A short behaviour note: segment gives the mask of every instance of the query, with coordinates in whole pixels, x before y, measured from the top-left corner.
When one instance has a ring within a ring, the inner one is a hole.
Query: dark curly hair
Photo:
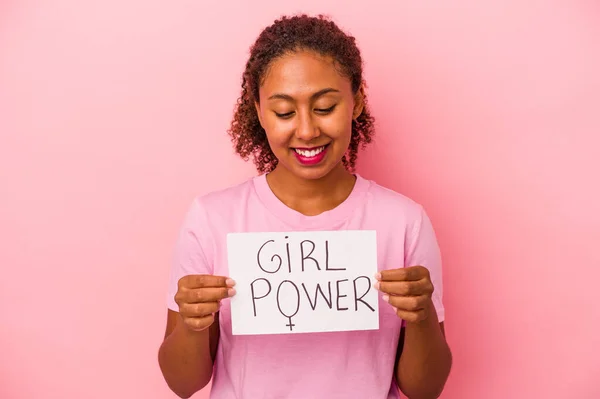
[[[350,79],[353,93],[356,93],[364,83],[362,75],[363,69],[361,55],[353,37],[345,33],[333,22],[323,15],[312,17],[304,14],[290,17],[285,16],[277,20],[270,26],[264,29],[250,49],[250,55],[243,74],[241,95],[237,102],[232,122],[228,131],[237,152],[245,161],[252,155],[255,166],[260,173],[273,171],[278,162],[269,145],[266,134],[259,122],[254,103],[259,101],[259,87],[271,62],[277,58],[294,51],[305,50],[313,51],[323,56],[329,56],[333,58],[341,73]],[[347,169],[354,170],[358,149],[371,142],[374,131],[374,118],[370,115],[365,96],[363,112],[352,123],[352,134],[347,154],[343,158],[343,163]]]

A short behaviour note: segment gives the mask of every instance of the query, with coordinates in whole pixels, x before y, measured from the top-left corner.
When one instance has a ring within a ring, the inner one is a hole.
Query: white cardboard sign
[[[375,231],[355,230],[335,231],[283,232],[263,233],[228,233],[227,242],[229,276],[236,281],[236,294],[231,300],[232,335],[265,334],[283,334],[361,330],[374,330],[379,328],[378,292],[374,289],[374,277],[377,272],[377,248]]]

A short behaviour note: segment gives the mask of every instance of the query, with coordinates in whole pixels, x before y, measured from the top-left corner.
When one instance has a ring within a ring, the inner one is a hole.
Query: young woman
[[[368,399],[399,398],[399,390],[410,398],[437,398],[442,391],[451,367],[451,353],[445,339],[443,326],[442,281],[440,253],[430,220],[420,205],[353,172],[359,148],[372,140],[373,120],[368,110],[362,75],[362,60],[354,39],[325,18],[302,15],[278,20],[262,32],[253,46],[243,75],[242,90],[230,131],[237,153],[246,160],[252,155],[259,175],[238,185],[196,198],[185,219],[176,248],[172,274],[166,335],[159,351],[159,363],[167,384],[179,397],[189,397],[212,381],[211,399],[345,398]],[[376,287],[380,292],[380,329],[371,331],[243,336],[232,335],[229,297],[235,295],[235,282],[228,277],[226,235],[231,232],[333,230],[377,230],[378,272]]]

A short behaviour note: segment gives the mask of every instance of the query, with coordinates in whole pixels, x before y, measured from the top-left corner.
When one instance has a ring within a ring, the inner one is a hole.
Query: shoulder
[[[406,195],[378,183],[372,180],[367,180],[369,186],[367,200],[372,208],[378,212],[383,214],[393,219],[397,217],[401,218],[410,224],[417,222],[423,217],[424,210],[422,205]]]
[[[252,177],[235,184],[222,188],[198,195],[194,198],[192,206],[192,211],[210,213],[214,212],[218,213],[229,210],[247,200],[248,197],[251,196],[254,191],[254,181],[257,177]]]
[[[218,221],[228,220],[235,213],[245,208],[244,204],[248,204],[248,199],[254,192],[254,182],[255,176],[233,185],[196,195],[192,200],[187,210],[184,220],[184,227],[193,230],[200,228],[206,228]]]
[[[440,256],[435,230],[427,212],[422,204],[401,193],[371,181],[369,190],[372,212],[377,213],[384,231],[395,235],[403,229],[405,257],[405,261],[409,264],[419,264],[428,266],[432,270],[437,270]]]

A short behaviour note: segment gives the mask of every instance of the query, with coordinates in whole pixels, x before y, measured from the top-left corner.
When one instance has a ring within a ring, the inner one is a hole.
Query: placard
[[[379,329],[378,291],[374,289],[374,277],[377,272],[377,248],[375,231],[355,230],[335,231],[232,233],[227,236],[229,276],[236,281],[236,294],[231,300],[232,333],[236,335],[259,334],[285,334]]]

